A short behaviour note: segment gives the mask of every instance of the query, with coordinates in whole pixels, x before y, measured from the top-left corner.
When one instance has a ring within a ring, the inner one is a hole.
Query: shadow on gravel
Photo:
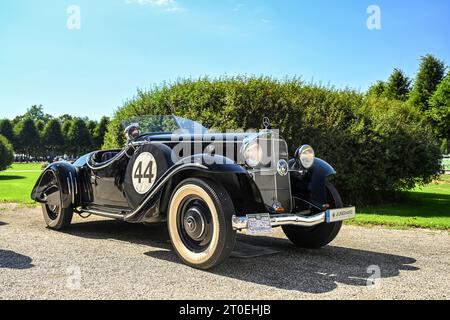
[[[17,180],[24,179],[27,177],[15,175],[0,175],[0,181],[3,180]]]
[[[255,237],[238,234],[236,247],[253,247],[255,251],[267,249],[280,253],[266,255],[249,259],[230,258],[221,265],[207,272],[244,281],[286,290],[292,290],[310,293],[322,293],[329,292],[337,288],[338,283],[356,286],[366,286],[369,277],[373,276],[373,271],[369,267],[378,266],[381,272],[381,279],[399,276],[400,271],[415,271],[420,269],[411,265],[416,262],[414,258],[355,249],[338,247],[331,245],[319,250],[310,250],[297,248],[285,239],[266,237]],[[111,239],[129,242],[163,249],[164,250],[146,252],[145,255],[154,258],[175,263],[182,263],[172,249],[169,236],[165,226],[132,224],[111,220],[104,220],[73,224],[67,232],[76,236],[98,239]]]
[[[32,262],[32,258],[29,257],[9,250],[4,250],[0,249],[0,269],[2,268],[17,269],[28,269],[34,267],[34,265],[30,263]]]
[[[170,249],[172,248],[169,235],[165,226],[157,225],[134,224],[116,220],[105,220],[89,221],[89,218],[86,222],[78,223],[72,223],[71,225],[64,233],[80,237],[95,239],[111,239],[133,243],[142,245],[146,245],[163,249]]]
[[[8,223],[0,221],[0,226],[4,226],[9,224]]]

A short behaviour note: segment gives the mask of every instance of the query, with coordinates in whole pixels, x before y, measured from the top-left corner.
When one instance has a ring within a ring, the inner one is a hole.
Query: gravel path
[[[278,231],[271,237],[250,237],[242,234],[238,236],[237,251],[250,254],[268,253],[264,256],[249,258],[232,258],[211,272],[198,271],[181,264],[173,252],[164,226],[135,225],[117,221],[96,218],[82,219],[76,216],[69,231],[63,233],[52,231],[44,227],[40,208],[33,209],[3,204],[0,208],[0,299],[209,299],[450,299],[450,234],[444,231],[416,230],[394,230],[345,226],[336,240],[329,246],[318,251],[297,249]],[[378,270],[381,274],[381,280],[376,275]],[[367,286],[368,281],[376,284]]]

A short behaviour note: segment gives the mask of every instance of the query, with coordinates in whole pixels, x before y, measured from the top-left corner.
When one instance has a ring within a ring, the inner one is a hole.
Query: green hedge
[[[2,171],[8,168],[12,163],[14,159],[13,147],[12,146],[8,140],[2,135],[0,135],[0,171]]]
[[[116,111],[105,138],[105,148],[113,148],[123,145],[121,121],[131,116],[151,114],[173,114],[202,122],[207,127],[221,130],[230,129],[238,129],[261,128],[263,115],[269,117],[273,128],[279,128],[282,135],[287,141],[292,153],[300,144],[310,144],[315,148],[317,156],[323,158],[334,166],[338,173],[335,183],[347,199],[358,200],[368,200],[368,196],[381,192],[413,188],[417,184],[428,183],[439,171],[440,152],[429,129],[418,112],[404,102],[370,97],[352,90],[339,90],[304,83],[297,79],[277,80],[265,77],[235,77],[217,79],[181,80],[174,84],[165,84],[154,87],[147,91],[139,90],[136,97],[128,101]]]

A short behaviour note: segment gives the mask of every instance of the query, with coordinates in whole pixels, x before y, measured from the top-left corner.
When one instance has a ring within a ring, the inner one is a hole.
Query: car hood
[[[240,142],[244,139],[253,133],[218,133],[196,134],[180,134],[164,133],[162,134],[144,134],[137,140],[146,141],[144,140],[153,141],[175,142],[184,141],[202,141],[206,142],[219,141],[233,141]]]

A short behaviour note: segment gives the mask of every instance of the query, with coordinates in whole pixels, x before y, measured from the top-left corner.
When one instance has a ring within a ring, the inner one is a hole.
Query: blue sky
[[[450,64],[450,0],[419,1],[395,0],[317,0],[313,1],[285,0],[78,0],[65,1],[45,0],[0,0],[0,118],[22,114],[32,104],[42,104],[46,112],[55,115],[67,113],[99,119],[103,115],[111,116],[116,108],[135,94],[137,88],[147,88],[151,85],[184,77],[214,76],[243,74],[270,75],[275,77],[300,76],[305,80],[319,83],[364,90],[374,81],[387,78],[394,67],[402,68],[409,76],[414,76],[420,56],[431,53]],[[381,10],[381,30],[369,30],[366,25],[369,5],[378,5]],[[81,11],[80,29],[69,30],[66,25],[68,17],[67,8],[71,5],[77,5]]]

